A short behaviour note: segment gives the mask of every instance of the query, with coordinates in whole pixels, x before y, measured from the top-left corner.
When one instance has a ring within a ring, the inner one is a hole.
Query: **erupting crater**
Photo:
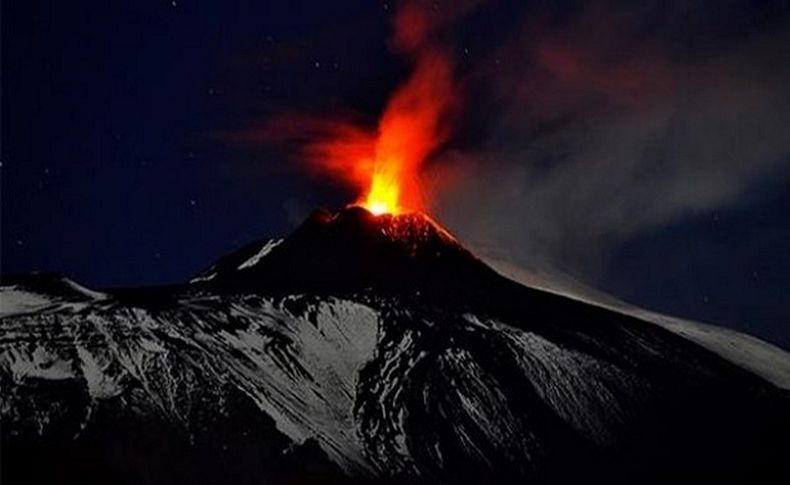
[[[480,281],[500,278],[496,273],[464,247],[444,228],[423,212],[386,213],[378,214],[358,205],[352,205],[334,214],[325,210],[316,210],[294,232],[275,247],[258,263],[240,270],[232,266],[226,273],[220,269],[207,284],[221,288],[275,290],[279,291],[294,287],[336,291],[357,291],[371,288],[409,293],[416,291],[456,291],[459,286],[477,287]]]

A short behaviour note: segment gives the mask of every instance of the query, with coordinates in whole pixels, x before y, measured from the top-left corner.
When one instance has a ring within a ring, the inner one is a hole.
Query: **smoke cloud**
[[[424,178],[437,198],[434,213],[477,250],[535,271],[563,271],[594,283],[610,251],[638,234],[660,228],[684,217],[730,204],[754,183],[788,163],[790,152],[790,37],[786,17],[775,20],[756,19],[751,25],[731,27],[729,17],[708,20],[695,17],[688,2],[670,1],[624,11],[614,2],[593,2],[546,27],[545,17],[530,9],[515,33],[471,64],[465,83],[486,101],[476,108],[471,100],[466,118],[473,119],[471,131],[482,133],[473,143],[458,143],[437,156]],[[682,34],[701,32],[705,38],[684,38]]]

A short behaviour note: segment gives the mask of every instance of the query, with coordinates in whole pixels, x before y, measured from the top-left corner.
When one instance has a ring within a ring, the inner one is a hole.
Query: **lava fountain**
[[[420,177],[423,164],[449,137],[451,115],[459,104],[459,92],[453,77],[453,63],[447,50],[431,37],[431,26],[439,21],[426,2],[404,2],[396,17],[392,45],[395,50],[408,56],[412,63],[410,75],[391,95],[374,127],[324,118],[295,115],[282,116],[269,122],[263,129],[251,134],[259,142],[299,141],[303,160],[317,175],[340,181],[357,192],[357,196],[350,205],[363,207],[375,215],[426,212],[429,200],[421,189]]]
[[[453,88],[451,63],[441,51],[434,50],[420,54],[412,75],[391,97],[379,121],[377,129],[363,144],[368,144],[367,149],[360,150],[360,139],[338,139],[320,142],[318,153],[323,152],[323,166],[333,172],[342,171],[341,175],[348,178],[349,174],[360,195],[353,205],[359,205],[378,215],[386,213],[395,214],[425,210],[426,198],[420,188],[420,168],[433,151],[446,140],[448,133],[447,118],[453,103]],[[325,150],[330,146],[336,149]],[[342,133],[354,133],[347,130]]]
[[[441,20],[427,2],[402,2],[395,18],[392,46],[397,52],[408,55],[414,65],[409,77],[396,89],[388,100],[375,128],[368,131],[353,124],[325,122],[323,135],[307,140],[306,154],[310,164],[331,176],[349,183],[359,194],[351,205],[362,206],[375,215],[425,212],[429,201],[421,189],[420,176],[422,167],[431,154],[445,142],[449,136],[451,115],[459,104],[459,92],[453,78],[453,63],[447,50],[432,37],[433,26],[438,25]]]

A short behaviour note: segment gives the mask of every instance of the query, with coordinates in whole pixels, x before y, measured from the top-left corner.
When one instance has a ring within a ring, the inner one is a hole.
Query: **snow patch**
[[[106,376],[103,368],[98,359],[85,348],[81,346],[77,346],[77,353],[82,363],[82,373],[89,391],[90,396],[94,399],[106,399],[118,395],[122,392],[123,388],[116,383],[111,377]]]
[[[18,289],[15,285],[10,287],[4,287],[0,288],[0,317],[29,313],[35,312],[53,304],[53,300],[42,295]]]
[[[69,361],[65,360],[59,355],[49,351],[42,346],[37,346],[32,352],[28,353],[18,349],[8,349],[0,354],[0,363],[4,364],[3,367],[7,366],[15,382],[19,382],[28,379],[61,380],[75,378],[76,373]]]
[[[267,255],[276,247],[280,245],[283,241],[283,239],[274,239],[266,242],[256,254],[238,266],[238,270],[246,269],[254,266],[259,263],[261,259]]]
[[[206,282],[211,280],[215,278],[217,274],[214,267],[211,267],[207,272],[196,277],[191,279],[189,282],[190,283]]]
[[[67,278],[63,278],[63,282],[70,288],[75,291],[91,299],[96,300],[104,300],[109,298],[109,295],[89,289]]]

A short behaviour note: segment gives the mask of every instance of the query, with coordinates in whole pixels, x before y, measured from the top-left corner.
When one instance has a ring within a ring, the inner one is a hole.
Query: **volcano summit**
[[[190,282],[177,286],[93,291],[57,275],[29,275],[6,279],[0,291],[0,414],[2,418],[2,476],[4,483],[485,483],[495,479],[507,483],[783,483],[790,479],[790,394],[781,382],[752,373],[769,354],[787,364],[787,354],[730,332],[730,346],[743,349],[754,365],[743,365],[647,320],[519,284],[498,274],[425,214],[377,215],[353,206],[336,214],[316,212],[286,239],[256,242],[222,258]]]

